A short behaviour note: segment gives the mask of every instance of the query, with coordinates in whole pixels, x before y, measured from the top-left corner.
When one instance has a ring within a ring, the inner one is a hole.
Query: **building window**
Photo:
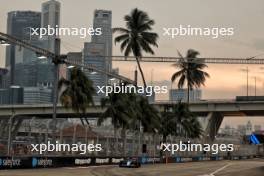
[[[109,17],[109,15],[107,14],[103,14],[103,17]]]

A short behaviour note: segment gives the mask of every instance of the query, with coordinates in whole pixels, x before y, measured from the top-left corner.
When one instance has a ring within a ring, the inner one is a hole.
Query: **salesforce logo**
[[[32,158],[32,167],[36,167],[38,162],[39,161],[35,158]]]
[[[53,159],[44,159],[38,158],[40,159],[34,158],[32,158],[32,167],[43,166],[41,167],[52,166],[53,161],[51,160]]]
[[[261,143],[260,142],[256,136],[257,135],[252,134],[250,137],[250,141],[254,144],[256,145]]]

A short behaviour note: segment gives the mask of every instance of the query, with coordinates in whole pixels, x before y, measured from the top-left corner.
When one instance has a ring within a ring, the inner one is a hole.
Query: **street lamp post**
[[[13,112],[10,118],[9,117],[8,128],[8,140],[7,155],[10,156],[11,155],[12,141],[12,135],[11,137],[12,133],[12,126],[13,122],[12,124],[14,116],[14,115]]]
[[[246,72],[246,96],[248,100],[249,92],[249,70],[247,66],[244,70],[244,68],[240,69],[240,71],[245,72]]]
[[[57,108],[58,94],[58,90],[59,72],[59,66],[61,58],[60,55],[60,40],[61,39],[57,38],[55,40],[55,58],[51,58],[53,59],[54,67],[54,76],[53,93],[53,113],[52,118],[53,122],[52,135],[52,141],[55,143],[56,138],[55,137],[57,122]]]
[[[14,93],[15,89],[21,88],[18,86],[11,85],[13,86],[10,86],[11,95],[10,100],[12,102],[10,102],[12,105],[12,114],[9,119],[8,126],[8,140],[7,153],[9,157],[11,155],[12,141],[12,132],[13,120],[15,116],[14,109]]]
[[[248,100],[249,92],[249,82],[248,78],[249,76],[248,71],[249,73],[248,67],[246,68],[247,76],[247,98]]]

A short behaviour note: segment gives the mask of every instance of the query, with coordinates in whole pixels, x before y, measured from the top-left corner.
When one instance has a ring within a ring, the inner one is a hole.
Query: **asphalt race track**
[[[264,176],[264,159],[255,159],[257,160],[223,161],[197,162],[184,163],[172,164],[166,164],[144,165],[140,168],[120,168],[116,166],[107,166],[85,167],[65,168],[43,169],[34,169],[12,170],[0,170],[0,176],[76,176],[74,175],[81,176]]]

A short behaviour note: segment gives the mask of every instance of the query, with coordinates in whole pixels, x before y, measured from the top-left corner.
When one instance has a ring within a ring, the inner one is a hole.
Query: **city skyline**
[[[159,48],[155,50],[157,56],[177,56],[177,50],[181,51],[184,55],[189,47],[200,51],[202,57],[241,57],[246,58],[264,53],[264,39],[260,37],[264,26],[259,22],[264,16],[264,12],[262,8],[263,2],[258,0],[254,3],[246,1],[242,1],[238,4],[227,1],[230,5],[226,7],[224,2],[210,3],[208,0],[203,3],[190,1],[168,1],[167,4],[163,3],[154,3],[150,1],[140,2],[141,1],[128,2],[116,1],[112,2],[94,1],[90,3],[81,0],[74,4],[80,9],[74,13],[67,13],[71,10],[72,2],[60,0],[62,12],[61,17],[61,26],[88,27],[92,26],[93,13],[95,9],[100,9],[111,10],[113,13],[113,27],[124,26],[123,16],[129,13],[133,7],[137,7],[148,12],[149,16],[157,22],[153,30],[159,33],[160,39],[158,42]],[[247,65],[210,65],[207,70],[212,77],[206,81],[206,88],[202,87],[204,99],[210,98],[214,99],[221,98],[233,98],[237,95],[246,95],[246,73],[239,71]],[[179,37],[173,40],[162,36],[162,27],[173,27],[180,24],[189,25],[207,26],[211,27],[215,26],[221,26],[234,27],[235,31],[234,36],[218,39],[214,39],[203,37]],[[151,70],[154,70],[153,78],[153,82],[157,84],[170,85],[169,78],[175,70],[170,64],[144,63],[142,65],[149,83]],[[6,13],[15,10],[26,10],[41,11],[40,4],[46,1],[30,1],[33,3],[25,3],[16,0],[11,3],[5,2],[6,6],[0,8],[0,30],[6,32]],[[250,95],[254,95],[254,81],[252,77],[257,75],[259,77],[257,93],[264,95],[263,71],[257,66],[249,66],[250,74],[249,91]],[[62,37],[62,42],[70,43],[70,49],[62,45],[62,52],[81,51],[84,42],[90,41],[90,38],[82,39],[75,37]],[[131,64],[114,62],[112,67],[119,67],[120,74],[133,78],[133,71],[136,67],[135,63]],[[193,16],[189,15],[181,9],[186,9],[187,6],[191,6],[192,13],[198,13],[201,15]],[[4,67],[4,49],[0,47],[0,66]],[[113,55],[121,55],[119,48],[119,44],[113,47]],[[233,12],[237,4],[241,7]],[[223,9],[227,12],[226,15],[221,14]],[[121,9],[116,4],[123,5]],[[164,13],[163,18],[158,14]],[[228,70],[228,72],[223,72],[223,70]],[[211,14],[214,9],[214,15]],[[152,6],[148,6],[151,2]]]
[[[184,54],[190,48],[196,49],[201,53],[201,57],[239,57],[246,58],[264,53],[264,45],[260,36],[261,30],[264,26],[261,24],[256,24],[257,19],[264,17],[264,12],[260,7],[263,2],[255,0],[255,3],[249,3],[246,1],[241,1],[240,6],[247,10],[250,15],[242,19],[246,14],[241,10],[236,8],[238,14],[234,14],[232,4],[225,10],[231,13],[230,19],[220,16],[221,9],[225,8],[222,3],[217,4],[218,11],[216,8],[213,17],[209,7],[214,8],[215,4],[208,3],[207,5],[189,1],[184,2],[180,1],[178,3],[184,7],[190,5],[199,7],[191,9],[198,12],[203,9],[200,16],[190,16],[182,13],[178,6],[174,7],[180,11],[176,11],[170,15],[165,15],[167,19],[163,19],[156,11],[159,5],[160,11],[165,12],[166,8],[172,9],[168,4],[159,3],[155,3],[148,7],[149,0],[144,3],[138,1],[130,2],[120,10],[114,5],[121,2],[116,0],[112,3],[99,1],[93,1],[89,3],[89,7],[86,11],[82,6],[88,2],[80,0],[76,4],[81,10],[74,13],[67,13],[73,3],[61,0],[61,26],[80,27],[91,27],[93,22],[93,13],[95,9],[99,9],[112,10],[113,14],[113,27],[124,26],[123,16],[129,13],[133,7],[137,7],[146,11],[155,21],[154,31],[159,33],[160,37],[158,42],[159,48],[155,49],[156,56],[177,56],[177,49]],[[234,98],[234,94],[245,95],[246,90],[245,87],[246,80],[244,74],[239,70],[246,65],[216,65],[210,64],[208,70],[211,76],[206,83],[206,87],[203,87],[203,98]],[[213,39],[206,37],[179,37],[175,39],[170,39],[166,37],[162,36],[163,31],[162,27],[172,27],[180,24],[187,25],[207,26],[210,27],[218,26],[229,27],[234,27],[234,36],[230,36],[218,39]],[[153,79],[157,82],[166,82],[175,70],[170,64],[142,63],[148,82],[150,82],[151,70],[154,69]],[[6,32],[6,16],[7,12],[15,10],[26,10],[41,11],[41,3],[46,1],[33,2],[29,4],[21,1],[13,1],[12,3],[6,2],[6,6],[0,8],[1,17],[0,30]],[[90,38],[81,39],[77,37],[67,36],[62,36],[62,52],[76,52],[81,51],[84,42],[90,41]],[[132,78],[135,67],[135,63],[126,63],[114,62],[112,67],[120,67],[120,73]],[[249,66],[255,73],[251,72],[249,77],[258,76],[258,93],[264,94],[263,70],[259,69],[259,66]],[[121,55],[119,45],[113,45],[113,55]],[[3,66],[4,49],[0,47],[0,66]],[[253,78],[250,78],[250,94],[254,95],[254,83]],[[222,68],[230,68],[228,73],[230,76],[226,77],[222,75]],[[220,85],[225,85],[225,88],[219,88]],[[167,3],[175,4],[174,0]],[[231,23],[234,19],[237,23]],[[250,28],[247,26],[254,26],[254,28]],[[159,71],[156,70],[158,64]],[[67,43],[71,43],[69,47]]]
[[[151,175],[182,176],[187,174],[195,176],[236,175],[243,176],[247,175],[262,176],[264,169],[264,25],[264,0],[217,0],[168,0],[164,1],[142,0],[28,0],[0,0],[0,165],[0,174],[16,176],[21,175],[82,175],[127,175],[144,176]]]

